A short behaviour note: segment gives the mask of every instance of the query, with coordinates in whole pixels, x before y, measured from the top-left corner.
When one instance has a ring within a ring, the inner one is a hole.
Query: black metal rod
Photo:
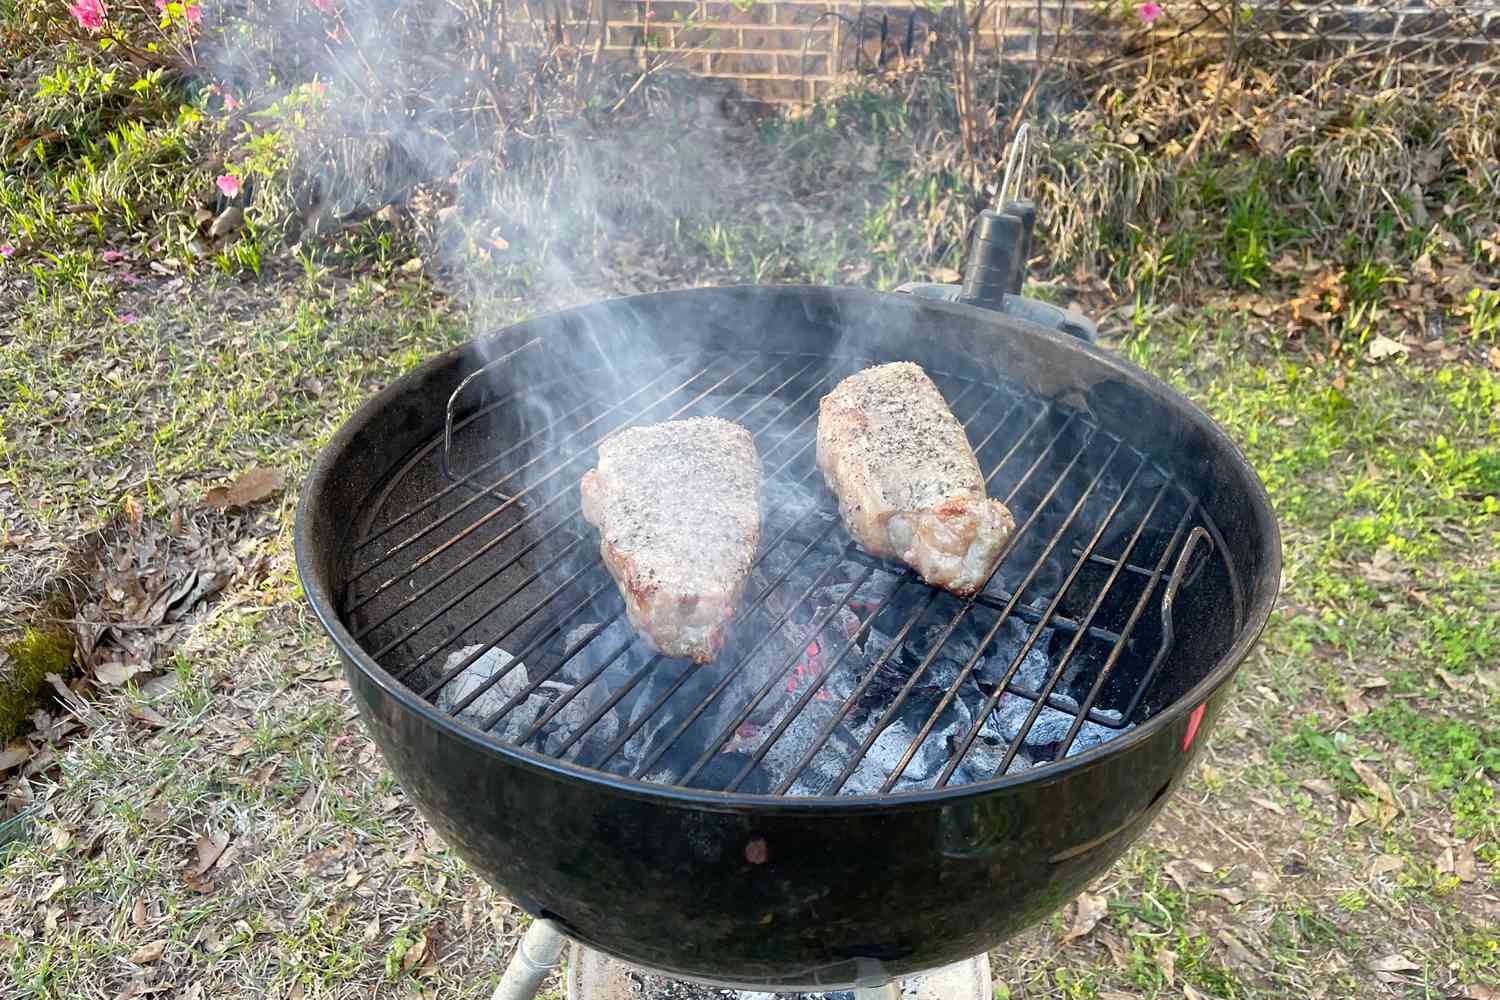
[[[815,740],[791,772],[777,788],[776,794],[784,794],[821,751],[838,727],[858,703],[879,671],[895,652],[903,646],[910,631],[932,606],[941,591],[931,588],[927,599],[907,620],[898,631],[892,644],[870,668],[833,717],[826,723]],[[1041,465],[1041,461],[1056,445],[1072,421],[1069,417],[1042,449],[1037,458],[1006,495],[1005,502],[1010,503]],[[1050,410],[1050,405],[1033,421],[986,477],[987,482],[1016,452],[1037,428],[1041,426]],[[1025,532],[1036,516],[1035,512],[1007,542],[1005,548],[985,584],[976,590],[974,601],[993,578],[1019,536]],[[980,447],[999,429],[1014,411],[1014,405],[999,424],[994,425]],[[835,791],[847,780],[847,773],[836,786]],[[861,756],[868,751],[869,742],[860,751]]]
[[[691,781],[725,746],[739,727],[756,709],[775,686],[782,682],[784,676],[806,652],[805,646],[786,657],[781,666],[770,674],[762,686],[710,743],[683,778],[683,782]],[[849,584],[844,593],[828,610],[809,623],[805,634],[816,637],[844,604],[874,573],[874,567],[868,567],[858,578]],[[826,572],[817,577],[799,602],[794,603],[793,608],[799,607],[820,585]],[[838,568],[839,559],[829,569]]]
[[[461,488],[477,489],[483,495],[484,489],[473,484],[478,475],[497,465],[516,450],[549,433],[556,427],[582,410],[598,403],[605,397],[605,393],[598,393],[585,399],[576,406],[504,451],[485,460],[460,478],[423,500],[411,506],[387,524],[371,531],[355,544],[356,552],[368,546]],[[489,404],[455,424],[455,431],[460,430],[503,405],[526,397],[533,389],[527,389],[510,394]],[[422,460],[442,443],[442,438],[435,438],[413,456],[407,466]],[[637,389],[634,395],[644,391],[669,374],[672,369],[668,369]],[[631,397],[616,402],[612,408],[624,405]],[[388,552],[376,558],[377,563],[390,556]]]
[[[633,776],[638,777],[646,774],[732,682],[789,617],[794,609],[821,585],[826,576],[839,566],[839,560],[832,560],[813,580],[796,601],[773,620],[749,651],[738,659],[733,668],[726,672],[717,685],[682,718],[667,738],[635,770]],[[777,582],[778,587],[794,569],[799,567],[812,549],[810,545],[796,557]],[[824,531],[825,535],[833,531],[839,522],[830,519]]]
[[[857,645],[861,636],[867,635],[875,619],[914,578],[903,574],[896,582],[893,588],[875,605],[867,613],[843,647],[835,657],[826,659],[826,665],[816,678],[804,685],[802,693],[750,759],[726,787],[725,791],[735,791],[761,761],[794,721],[823,688],[828,679]],[[836,608],[852,607],[846,597]]]
[[[934,661],[937,654],[977,602],[972,597],[967,599],[944,627],[936,645],[912,673],[881,717],[862,742],[857,752],[844,768],[829,791],[834,795],[848,781],[880,734],[889,724],[916,684]],[[1016,542],[1027,533],[1092,443],[1094,432],[1090,431],[1062,472],[1053,479],[1044,496],[1035,506],[1030,517],[1007,539],[1001,556],[982,585],[976,589],[976,595],[983,592],[1015,547]],[[1026,475],[1012,490],[1012,496],[1035,472],[1072,423],[1071,416],[1059,428],[1046,447],[1033,462]],[[1026,582],[1036,573],[1034,566]],[[1031,426],[1040,424],[1040,419]],[[1017,590],[1024,591],[1024,585]]]
[[[1045,627],[1046,620],[1061,602],[1109,527],[1113,522],[1125,500],[1130,494],[1146,463],[1142,461],[1134,470],[1126,484],[1099,524],[1048,607],[1046,615],[1033,631],[1019,655],[1015,656],[956,751],[950,757],[937,781],[937,788],[945,785],[968,752],[988,716],[1006,693],[1006,688]],[[1075,633],[1064,655],[1049,671],[1049,676],[1012,746],[1018,749],[1021,745],[1082,641],[1085,633],[1080,631]],[[1117,566],[1107,584],[1097,596],[1085,619],[1090,624],[1120,571]],[[1165,486],[1134,530],[1134,537],[1138,537],[1154,513],[1158,502],[1165,491]],[[1002,775],[1012,759],[1008,755],[997,773]]]
[[[991,627],[909,745],[882,787],[881,792],[889,791],[900,778],[942,714],[975,668],[984,651],[994,639],[1025,591],[1051,555],[1108,472],[1122,446],[1117,442],[1086,488],[1076,501],[1061,525],[1056,529],[1012,597],[1007,609]],[[1060,604],[1085,561],[1079,560],[1052,598],[1041,620],[1037,622],[1018,653],[1013,656],[1010,667],[997,684],[992,699],[1000,698],[1019,665],[1046,629],[1048,620]],[[1121,491],[1095,533],[1095,540],[1101,536],[1125,498],[1126,492]],[[948,640],[950,630],[929,653],[922,667],[935,659]],[[975,735],[988,712],[988,708],[972,728]],[[1082,449],[1086,451],[1092,441],[1086,441]],[[949,761],[956,768],[956,761]]]
[[[615,428],[564,460],[503,502],[422,555],[404,570],[380,583],[373,591],[351,605],[347,613],[353,613],[445,552],[575,463],[589,459],[589,452],[619,428]],[[702,391],[665,419],[672,419],[689,409],[751,364],[753,358]],[[485,494],[477,494],[412,536],[421,537],[449,519],[456,512],[465,509]],[[496,489],[510,478],[541,459],[540,455],[517,467],[491,485],[490,490]],[[441,583],[472,561],[473,556],[441,575],[434,583]],[[670,394],[634,416],[637,420],[670,398]]]
[[[494,570],[480,579],[462,592],[444,603],[419,622],[411,626],[371,654],[372,658],[379,659],[432,624],[440,617],[487,585],[512,565],[546,542],[557,528],[540,536],[517,553],[514,560]],[[560,562],[584,540],[575,535],[573,539],[551,561],[551,565]],[[512,595],[540,577],[545,570],[537,570],[530,575],[525,582],[515,589]],[[364,630],[360,635],[367,634],[368,630]]]
[[[437,578],[431,581],[376,621],[368,623],[355,633],[356,640],[360,638],[404,612],[455,575],[485,556],[496,548],[524,526],[539,517],[542,512],[569,494],[568,490],[561,490],[548,499],[539,507],[527,514],[518,522],[482,546],[468,557],[448,570]],[[813,384],[775,418],[753,436],[757,436],[767,430],[798,401],[815,391],[822,381]],[[581,505],[574,505],[573,509],[563,517],[559,524],[548,530],[549,535],[572,522],[581,512]],[[743,389],[725,400],[711,412],[717,413],[747,390]],[[517,554],[491,574],[491,578],[513,565],[521,557]],[[763,395],[747,413],[751,412],[760,405],[761,401],[772,397]],[[352,608],[351,612],[369,601],[368,597]],[[498,609],[497,604],[484,614],[486,615]],[[497,513],[507,505],[502,505],[494,511]],[[693,403],[702,399],[701,394]],[[548,473],[549,478],[554,473]]]
[[[1092,707],[1123,650],[1125,642],[1139,616],[1133,614],[1119,643],[1114,646],[1080,707],[1080,712],[1065,735],[1058,752],[1058,759],[1066,758],[1074,740],[1081,728],[1085,712]],[[1160,568],[1165,568],[1167,557],[1174,548],[1183,528],[1189,523],[1194,507],[1190,504],[1182,517],[1170,543],[1159,561]],[[1144,608],[1159,582],[1170,577],[1155,575],[1145,587],[1137,602],[1139,607]],[[1133,697],[1129,710],[1120,714],[1121,726],[1129,722],[1137,698]],[[1139,530],[1126,548],[1127,555],[1141,534]],[[1149,678],[1143,678],[1136,691],[1142,691],[1148,686]],[[1169,648],[1170,644],[1165,636],[1162,648]]]
[[[1170,646],[1172,635],[1170,625],[1171,605],[1164,598],[1162,608],[1165,629],[1163,635],[1163,642],[1149,669],[1125,710],[1128,717],[1133,715],[1150,684],[1154,679],[1157,671]],[[1185,514],[1181,526],[1185,528],[1192,514]],[[1164,570],[1167,561],[1167,557],[1165,553],[1160,561]],[[1176,588],[1169,588],[1169,592],[1175,596]],[[1127,625],[1133,628],[1135,623],[1131,622]],[[1175,535],[1175,541],[1180,535]],[[1154,589],[1154,582],[1150,589]]]
[[[453,483],[403,514],[366,541],[372,541],[437,503],[465,485],[472,485],[472,480],[481,472],[488,470],[537,437],[550,432],[556,421],[488,460],[463,479]],[[486,487],[476,487],[478,492],[425,528],[403,539],[351,578],[351,583],[379,566],[427,534],[436,527],[499,488],[526,465],[508,472]],[[671,375],[673,370],[668,369],[557,441],[527,464],[533,464],[549,452],[556,450]],[[702,368],[641,411],[648,412],[704,375],[710,369]]]

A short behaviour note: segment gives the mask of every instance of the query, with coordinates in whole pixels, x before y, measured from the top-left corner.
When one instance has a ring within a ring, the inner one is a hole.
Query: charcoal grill
[[[364,719],[406,791],[456,852],[512,900],[592,949],[666,974],[751,988],[826,989],[883,982],[982,953],[1068,901],[1147,827],[1204,743],[1236,670],[1265,623],[1280,576],[1280,539],[1262,486],[1231,441],[1187,400],[1116,356],[1013,317],[950,303],[850,289],[754,287],[691,290],[617,300],[530,320],[433,359],[370,399],[326,445],[305,485],[296,531],[297,560],[308,599],[339,650]],[[620,427],[706,413],[738,421],[754,433],[766,474],[761,553],[723,654],[702,668],[652,654],[634,635],[579,509],[578,484],[603,437]],[[813,462],[817,401],[843,375],[891,359],[917,361],[932,375],[967,430],[992,493],[1012,506],[1019,528],[986,588],[966,601],[929,589],[901,566],[868,557],[849,541]]]

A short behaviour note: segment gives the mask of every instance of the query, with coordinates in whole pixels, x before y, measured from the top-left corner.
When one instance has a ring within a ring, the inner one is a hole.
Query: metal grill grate
[[[784,795],[884,794],[985,780],[1066,756],[1142,721],[1161,708],[1152,695],[1173,640],[1172,611],[1177,593],[1213,562],[1239,606],[1238,584],[1197,501],[1157,464],[1076,413],[1013,388],[930,371],[973,443],[992,495],[1009,504],[1019,524],[989,585],[967,601],[930,589],[901,566],[869,557],[849,540],[814,462],[817,402],[838,380],[873,361],[737,352],[708,359],[664,359],[632,369],[581,370],[513,392],[495,392],[508,356],[471,376],[449,402],[449,427],[401,465],[364,515],[343,600],[345,620],[362,646],[400,681],[498,740],[597,770],[677,786]],[[623,603],[597,554],[597,534],[581,517],[578,481],[596,462],[598,442],[620,427],[708,413],[739,422],[753,433],[766,474],[762,546],[728,643],[716,663],[699,668],[649,653],[625,623]],[[1056,737],[1038,742],[1039,725]]]

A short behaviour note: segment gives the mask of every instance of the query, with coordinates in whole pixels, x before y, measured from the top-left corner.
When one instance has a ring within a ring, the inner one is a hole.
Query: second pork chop
[[[965,597],[974,593],[989,576],[1014,528],[1014,519],[1004,504],[987,496],[985,482],[963,428],[930,378],[915,363],[899,362],[869,368],[844,379],[821,401],[817,435],[817,462],[838,502],[850,536],[873,555],[898,558],[914,568],[928,583]]]
[[[701,417],[621,430],[600,444],[598,467],[586,474],[581,485],[583,516],[600,530],[600,555],[623,595],[629,619],[648,644],[665,655],[709,663],[723,647],[725,629],[735,613],[759,543],[761,467],[750,432],[720,418]]]

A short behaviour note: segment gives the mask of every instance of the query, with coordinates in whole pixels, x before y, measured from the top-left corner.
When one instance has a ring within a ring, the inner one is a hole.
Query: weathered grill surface
[[[818,400],[841,378],[874,361],[739,352],[707,359],[661,359],[633,368],[580,371],[492,399],[482,377],[458,404],[469,411],[401,466],[362,516],[342,607],[348,628],[376,661],[422,696],[500,741],[588,768],[660,784],[771,795],[886,794],[987,781],[1088,749],[1144,721],[1171,700],[1160,675],[1172,642],[1172,608],[1178,587],[1225,588],[1239,628],[1242,596],[1216,532],[1191,495],[1156,463],[1076,413],[1013,388],[930,371],[969,435],[992,494],[1010,505],[1019,526],[990,584],[968,601],[928,588],[903,567],[866,556],[848,539],[813,459]],[[708,413],[738,421],[754,433],[766,479],[761,550],[727,646],[715,663],[700,668],[651,654],[635,636],[579,506],[578,480],[595,463],[597,442],[620,427]]]

